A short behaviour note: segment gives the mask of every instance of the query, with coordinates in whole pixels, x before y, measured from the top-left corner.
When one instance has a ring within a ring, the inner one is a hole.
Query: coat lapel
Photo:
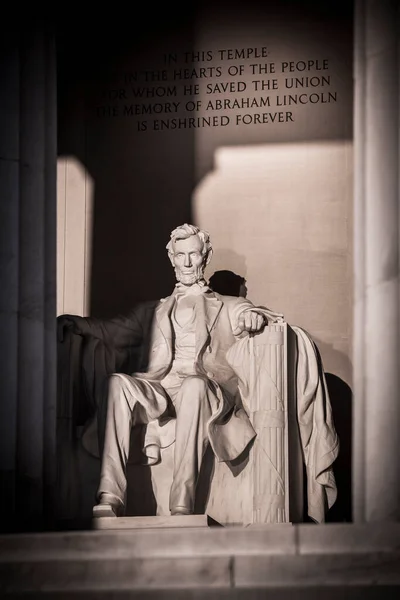
[[[199,295],[196,305],[196,355],[198,357],[207,342],[210,333],[221,309],[223,305],[223,302],[213,295],[205,294]]]
[[[172,342],[172,325],[170,316],[175,302],[175,294],[171,294],[164,302],[160,303],[156,310],[156,317],[157,323],[161,331],[169,346],[171,346]]]

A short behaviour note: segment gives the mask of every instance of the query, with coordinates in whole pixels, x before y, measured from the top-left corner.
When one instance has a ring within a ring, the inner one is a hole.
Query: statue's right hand
[[[78,324],[78,320],[81,318],[71,315],[61,315],[57,317],[57,342],[64,342],[65,329],[71,330],[75,333],[79,334],[80,330]]]

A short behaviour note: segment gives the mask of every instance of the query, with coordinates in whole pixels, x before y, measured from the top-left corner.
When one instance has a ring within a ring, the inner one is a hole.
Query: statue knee
[[[111,374],[108,378],[108,388],[109,396],[114,397],[119,393],[123,385],[123,380],[119,373],[113,373],[115,374]]]
[[[206,394],[207,390],[207,382],[202,377],[196,376],[188,376],[183,382],[181,386],[182,400],[186,398],[192,403],[198,401],[199,403]]]

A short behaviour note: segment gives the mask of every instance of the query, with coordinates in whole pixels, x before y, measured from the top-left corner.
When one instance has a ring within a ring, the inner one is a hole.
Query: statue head
[[[210,262],[213,252],[212,247],[208,233],[200,229],[196,226],[185,223],[171,231],[170,240],[166,247],[168,252],[168,256],[175,271],[176,279],[183,284],[189,286],[203,279],[206,265]]]

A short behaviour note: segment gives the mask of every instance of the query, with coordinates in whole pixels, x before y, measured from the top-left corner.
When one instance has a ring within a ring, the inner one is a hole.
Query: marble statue
[[[207,233],[192,225],[184,224],[173,231],[167,247],[169,258],[175,271],[177,282],[172,294],[160,302],[156,309],[149,351],[149,361],[146,373],[115,374],[110,377],[107,414],[100,482],[98,492],[98,503],[94,508],[94,516],[122,514],[125,504],[126,482],[126,464],[128,457],[131,425],[172,417],[176,419],[173,481],[170,493],[170,510],[172,515],[193,513],[196,485],[204,453],[209,442],[219,460],[232,460],[238,457],[254,437],[255,432],[245,412],[237,403],[237,377],[226,360],[226,351],[243,332],[257,332],[263,328],[269,318],[282,317],[264,309],[256,309],[248,299],[232,297],[223,297],[211,291],[204,279],[204,271],[212,256],[212,246]]]
[[[172,231],[167,247],[168,255],[175,272],[177,283],[171,295],[159,301],[136,307],[128,317],[107,321],[64,315],[59,319],[59,327],[72,326],[76,332],[105,345],[105,356],[112,345],[112,360],[107,366],[106,386],[93,386],[92,395],[96,397],[98,448],[101,459],[100,481],[93,513],[94,517],[112,517],[125,515],[127,484],[126,472],[130,449],[131,430],[136,425],[145,425],[143,451],[149,466],[162,462],[162,450],[173,446],[173,469],[169,495],[170,515],[189,515],[194,513],[196,488],[204,456],[209,445],[218,464],[232,464],[255,444],[257,458],[253,471],[243,478],[242,489],[248,489],[250,476],[258,489],[257,497],[264,505],[252,522],[287,522],[289,511],[279,508],[289,487],[285,483],[287,472],[285,410],[282,393],[283,373],[278,358],[271,361],[270,344],[281,344],[284,316],[265,307],[253,305],[246,297],[245,280],[239,281],[239,293],[233,297],[214,292],[204,279],[205,267],[209,264],[213,251],[208,233],[186,222]],[[338,441],[333,423],[329,398],[318,352],[309,335],[299,328],[294,328],[300,353],[297,362],[297,422],[308,479],[309,515],[317,522],[323,521],[326,512],[336,499],[336,489],[332,466],[338,452]],[[120,348],[125,356],[133,349],[142,356],[135,372],[118,364],[117,356]],[[218,512],[225,486],[214,486],[209,506]],[[263,363],[275,364],[281,383],[275,378]],[[91,364],[98,347],[89,345]],[[221,480],[227,480],[226,474],[218,468]],[[275,447],[276,457],[267,454]],[[106,362],[103,356],[98,364]]]

